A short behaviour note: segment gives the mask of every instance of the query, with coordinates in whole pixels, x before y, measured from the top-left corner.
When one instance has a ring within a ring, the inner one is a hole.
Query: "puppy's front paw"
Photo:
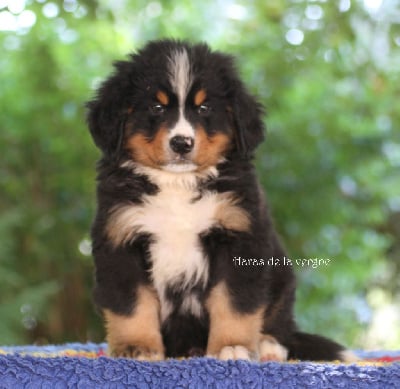
[[[241,345],[235,345],[231,346],[227,346],[223,347],[220,351],[215,354],[210,356],[223,360],[239,360],[237,359],[245,360],[249,360],[254,359],[254,357],[250,351],[245,347]]]
[[[146,347],[133,345],[122,345],[118,346],[111,347],[109,352],[112,357],[132,358],[138,360],[157,361],[164,359],[164,352],[161,350],[154,349]]]
[[[259,343],[259,353],[260,361],[263,362],[272,361],[283,362],[287,360],[288,350],[283,346],[279,343],[277,341],[274,337],[268,335],[264,335]]]

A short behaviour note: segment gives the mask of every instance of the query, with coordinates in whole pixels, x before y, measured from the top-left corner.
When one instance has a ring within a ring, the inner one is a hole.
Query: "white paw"
[[[282,362],[287,361],[288,351],[285,347],[278,343],[276,339],[271,336],[265,335],[261,340],[259,344],[259,357],[261,362],[274,361]]]
[[[250,355],[250,351],[245,347],[240,345],[237,345],[233,346],[226,346],[222,348],[219,352],[216,357],[219,359],[224,360],[236,360],[240,359],[245,360],[249,360],[251,359]]]

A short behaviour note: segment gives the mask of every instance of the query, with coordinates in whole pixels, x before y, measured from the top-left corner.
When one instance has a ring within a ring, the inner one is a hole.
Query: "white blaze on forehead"
[[[168,67],[169,73],[169,77],[171,85],[178,98],[179,104],[179,120],[171,130],[169,138],[179,135],[187,137],[194,137],[194,130],[191,124],[186,119],[184,116],[184,108],[186,97],[192,82],[190,61],[186,49],[180,49],[182,50],[177,50],[172,53],[169,59]]]
[[[177,94],[180,106],[183,107],[186,96],[192,81],[191,78],[191,70],[190,63],[187,51],[182,48],[181,50],[177,50],[173,51],[169,59],[168,67],[171,85],[175,93]]]

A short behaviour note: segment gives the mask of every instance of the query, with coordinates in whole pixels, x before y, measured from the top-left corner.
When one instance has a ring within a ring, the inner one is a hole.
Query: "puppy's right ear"
[[[87,118],[88,126],[95,143],[103,153],[105,157],[111,158],[115,160],[119,160],[121,154],[125,132],[125,127],[128,114],[128,108],[126,100],[125,92],[128,88],[125,79],[127,73],[126,71],[129,63],[124,61],[119,61],[114,64],[116,72],[101,85],[97,92],[95,99],[89,101],[86,105],[88,109]]]

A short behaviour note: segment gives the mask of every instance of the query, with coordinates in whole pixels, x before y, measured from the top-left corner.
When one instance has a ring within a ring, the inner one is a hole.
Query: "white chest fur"
[[[231,193],[220,193],[208,191],[199,195],[197,177],[192,173],[174,173],[162,172],[147,168],[143,172],[158,186],[159,190],[155,195],[144,195],[142,204],[123,204],[116,207],[112,210],[107,228],[108,235],[116,245],[133,241],[138,234],[149,233],[152,237],[152,242],[149,247],[151,265],[151,277],[160,299],[161,305],[161,316],[164,320],[169,314],[172,308],[165,295],[166,288],[173,285],[175,290],[179,290],[183,292],[192,285],[206,286],[208,279],[209,262],[202,248],[199,235],[216,225],[227,228],[242,230],[248,228],[248,221],[244,212],[236,205],[236,201]],[[201,307],[196,297],[189,293],[184,298],[181,309],[197,315],[201,314]],[[216,175],[216,171],[209,171],[208,175]]]
[[[182,284],[182,288],[186,288],[191,281],[206,283],[208,271],[207,262],[204,257],[199,241],[199,234],[207,230],[215,223],[213,217],[216,207],[216,196],[211,194],[195,201],[195,193],[185,188],[173,188],[165,187],[157,195],[147,198],[142,214],[138,221],[141,226],[140,231],[152,233],[156,238],[150,249],[153,266],[153,279],[156,287],[161,283],[173,283],[178,279]]]
[[[213,218],[217,204],[215,195],[209,194],[196,201],[195,198],[197,194],[188,188],[166,186],[161,188],[160,192],[154,196],[148,196],[142,209],[141,214],[136,221],[140,227],[140,231],[151,233],[155,241],[149,247],[152,266],[151,273],[154,285],[159,295],[164,296],[166,285],[172,285],[177,289],[185,290],[190,284],[200,284],[204,287],[208,280],[208,261],[205,257],[199,241],[199,234],[210,228],[215,222]]]

